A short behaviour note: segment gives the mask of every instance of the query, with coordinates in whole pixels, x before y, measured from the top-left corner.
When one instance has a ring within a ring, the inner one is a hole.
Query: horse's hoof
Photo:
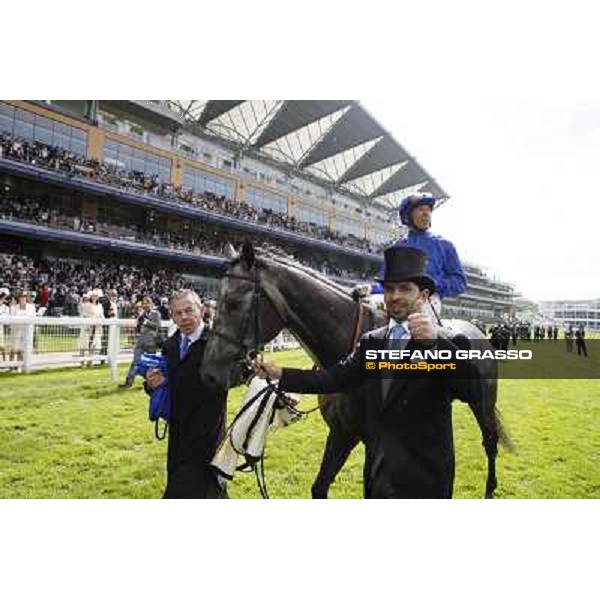
[[[318,489],[313,487],[312,489],[311,487],[311,493],[312,499],[327,499],[327,492]]]

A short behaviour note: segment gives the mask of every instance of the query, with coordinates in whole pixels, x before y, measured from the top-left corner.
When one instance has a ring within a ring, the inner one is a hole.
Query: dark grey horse
[[[321,274],[299,264],[292,259],[264,249],[255,250],[250,244],[245,243],[239,256],[230,247],[229,254],[231,263],[222,280],[213,330],[203,359],[202,376],[208,384],[227,389],[240,385],[244,379],[244,360],[249,352],[261,348],[284,328],[290,330],[320,368],[327,368],[351,352],[357,333],[357,323],[361,334],[386,323],[385,314],[371,310],[363,311],[363,318],[359,319],[360,305],[352,298],[349,290],[330,281]],[[362,437],[360,413],[363,399],[361,389],[354,392],[318,398],[321,412],[330,429],[320,469],[311,490],[314,498],[326,498],[329,488],[351,452]],[[469,396],[460,399],[468,403],[481,430],[488,463],[485,497],[492,498],[497,485],[495,466],[498,441],[510,448],[510,441],[503,429],[496,407],[497,390],[496,365],[492,363],[489,370],[471,382]],[[444,320],[443,325],[452,329],[457,344],[467,348],[477,346],[491,348],[478,328],[465,321]]]

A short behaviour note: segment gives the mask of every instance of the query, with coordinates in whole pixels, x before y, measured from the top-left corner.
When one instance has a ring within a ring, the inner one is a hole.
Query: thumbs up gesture
[[[438,330],[433,322],[425,305],[425,299],[419,298],[415,304],[414,311],[408,317],[408,328],[411,334],[411,337],[425,347],[433,346],[436,342],[438,337]]]

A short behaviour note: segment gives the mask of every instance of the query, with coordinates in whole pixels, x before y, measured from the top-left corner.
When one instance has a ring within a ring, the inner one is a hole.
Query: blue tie
[[[388,340],[394,340],[397,342],[389,345],[390,349],[403,350],[410,341],[404,337],[408,330],[401,324],[396,324],[390,329],[388,336]],[[394,377],[389,374],[381,379],[381,387],[382,397],[385,401],[391,388]],[[398,344],[397,340],[404,340]]]
[[[392,327],[389,333],[388,339],[393,340],[398,340],[403,338],[407,332],[406,328],[401,324],[397,324]]]
[[[180,360],[183,360],[187,354],[191,342],[188,336],[183,336],[180,343]]]

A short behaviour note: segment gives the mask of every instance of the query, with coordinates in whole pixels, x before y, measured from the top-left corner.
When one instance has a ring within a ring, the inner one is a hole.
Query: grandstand
[[[563,324],[563,326],[573,325],[575,327],[582,325],[587,329],[596,331],[600,330],[600,299],[594,299],[590,300],[569,300],[547,301],[540,301],[539,306],[539,312],[546,320]]]
[[[72,287],[80,295],[92,286],[115,287],[126,305],[145,291],[154,295],[157,302],[174,287],[186,282],[206,296],[215,297],[226,242],[240,243],[243,238],[275,245],[347,286],[373,278],[380,265],[382,247],[405,233],[397,221],[396,208],[401,198],[415,191],[433,192],[441,205],[449,195],[393,137],[356,101],[203,101],[0,101],[0,250],[9,262],[27,266],[19,279],[11,269],[3,269],[0,285],[13,291],[16,286],[34,289],[46,280],[52,288],[48,315],[63,313],[61,303]],[[497,318],[511,311],[512,287],[488,278],[481,269],[468,266],[468,292],[448,303],[447,316]],[[122,273],[136,273],[138,287],[123,284]],[[96,277],[93,283],[71,276],[92,271]],[[166,276],[177,276],[169,285]]]
[[[508,283],[498,280],[489,274],[482,268],[463,261],[463,266],[467,277],[468,285],[464,293],[455,298],[445,298],[444,303],[444,313],[453,317],[470,320],[475,319],[485,323],[496,322],[500,319],[510,319],[515,315],[514,300],[515,292],[513,286]]]

